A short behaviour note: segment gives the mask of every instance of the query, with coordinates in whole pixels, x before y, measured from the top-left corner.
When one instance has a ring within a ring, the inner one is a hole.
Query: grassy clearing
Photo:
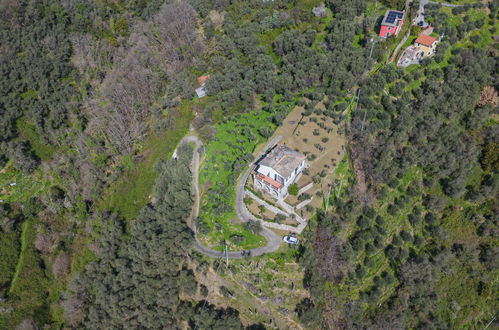
[[[335,183],[331,192],[330,201],[334,200],[334,198],[342,196],[345,192],[349,181],[353,176],[354,174],[351,169],[349,155],[346,151],[342,160],[338,164],[335,170]]]
[[[181,108],[176,118],[176,122],[175,127],[164,134],[150,137],[142,149],[143,160],[137,163],[129,162],[129,167],[121,178],[114,182],[110,186],[103,195],[104,196],[99,206],[100,210],[110,210],[118,213],[123,216],[128,220],[134,219],[139,213],[142,208],[150,200],[155,181],[157,174],[154,170],[154,166],[160,158],[169,158],[178,143],[187,132],[193,116],[187,102]]]
[[[40,137],[37,126],[23,118],[22,118],[17,121],[17,128],[19,131],[19,136],[24,139],[28,140],[33,150],[38,157],[43,161],[47,161],[51,159],[56,149],[54,146],[45,143],[44,144]]]
[[[266,139],[261,134],[261,130],[267,129],[271,131],[276,127],[269,122],[270,113],[262,111],[257,111],[249,113],[239,114],[229,118],[215,126],[216,132],[215,136],[206,146],[204,160],[201,165],[200,174],[200,183],[202,192],[200,218],[209,228],[209,233],[203,235],[202,240],[216,248],[222,248],[219,243],[227,240],[231,249],[248,249],[262,245],[265,241],[262,237],[244,229],[242,225],[234,222],[237,218],[234,209],[237,177],[246,169],[247,162],[241,158],[253,159],[251,155],[259,143],[263,143]],[[237,244],[233,243],[235,235],[242,237],[242,241]]]
[[[47,312],[49,308],[49,303],[46,298],[51,284],[45,272],[45,264],[40,257],[33,244],[36,234],[32,219],[23,222],[22,246],[22,250],[16,270],[17,271],[8,294],[13,309],[11,312],[0,315],[0,328],[5,329],[13,329],[22,320],[26,318],[31,318],[39,324],[51,323]]]
[[[0,171],[0,201],[11,203],[27,201],[31,197],[41,195],[49,185],[49,182],[45,179],[37,172],[36,172],[31,175],[25,175],[14,167],[11,162]]]
[[[19,277],[19,274],[23,265],[24,261],[24,257],[27,245],[26,238],[29,228],[29,221],[24,221],[22,225],[21,234],[20,238],[21,246],[18,260],[16,265],[14,274],[12,278],[11,284],[9,289],[9,293],[13,293],[12,292],[15,287],[16,282]]]
[[[16,266],[19,255],[19,252],[21,247],[19,239],[20,234],[18,230],[14,230],[11,232],[5,232],[0,235],[0,247],[1,245],[0,254],[0,286],[4,287],[3,286],[12,280],[13,277],[16,270]]]

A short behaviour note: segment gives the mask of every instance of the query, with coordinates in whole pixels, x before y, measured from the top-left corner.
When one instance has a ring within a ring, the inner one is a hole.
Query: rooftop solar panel
[[[389,11],[387,16],[385,22],[391,24],[395,23],[396,19],[402,19],[403,15],[403,13],[402,12],[394,11]]]

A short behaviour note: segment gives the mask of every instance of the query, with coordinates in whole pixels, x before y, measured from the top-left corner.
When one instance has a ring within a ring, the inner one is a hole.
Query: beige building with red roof
[[[430,56],[434,54],[436,50],[436,46],[438,43],[438,38],[433,37],[425,34],[421,34],[415,41],[415,45],[419,48],[420,52],[420,57],[422,58]]]
[[[432,32],[432,28],[427,28],[423,33],[418,36],[413,45],[409,46],[401,55],[397,64],[399,66],[406,67],[412,64],[420,64],[426,58],[431,56],[435,54],[437,46],[440,40],[440,38],[433,37],[428,34]]]

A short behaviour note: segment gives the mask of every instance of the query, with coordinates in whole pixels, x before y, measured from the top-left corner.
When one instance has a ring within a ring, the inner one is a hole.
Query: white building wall
[[[284,198],[287,194],[287,190],[289,186],[290,186],[305,167],[305,161],[303,161],[299,166],[292,174],[289,178],[284,178],[284,183],[282,188],[281,188],[277,197]],[[259,165],[257,169],[257,172],[269,177],[275,180],[275,175],[282,176],[271,167]],[[263,185],[258,184],[256,188],[267,190],[271,189],[264,189]],[[269,191],[273,195],[275,195],[275,192]]]
[[[281,178],[282,176],[272,168],[270,167],[260,165],[257,170],[257,172],[269,177],[274,180],[275,180],[275,176],[275,175],[279,175]],[[280,181],[278,180],[276,180],[276,181]]]

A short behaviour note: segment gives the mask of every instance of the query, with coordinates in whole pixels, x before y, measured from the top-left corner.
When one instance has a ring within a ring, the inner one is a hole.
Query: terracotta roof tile
[[[282,188],[283,186],[282,184],[274,180],[269,177],[259,173],[257,174],[257,178],[265,182],[266,182],[271,185],[278,189]]]
[[[437,38],[422,34],[416,39],[416,43],[422,44],[423,45],[429,47],[436,41],[437,41]]]
[[[210,76],[204,75],[199,77],[198,78],[198,82],[200,85],[204,85],[206,81],[206,79]]]

